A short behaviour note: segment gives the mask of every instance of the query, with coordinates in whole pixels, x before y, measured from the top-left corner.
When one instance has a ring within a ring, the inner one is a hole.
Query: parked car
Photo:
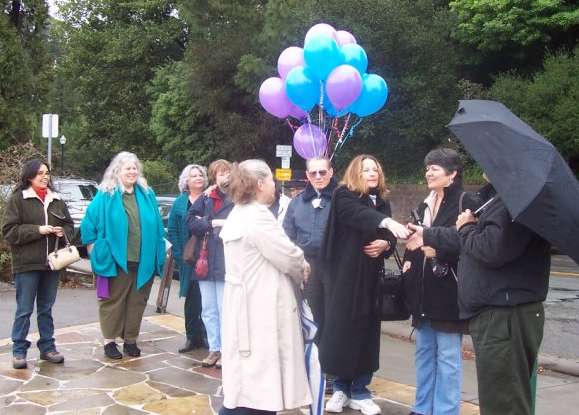
[[[79,178],[74,178],[54,177],[52,180],[54,188],[61,196],[66,203],[76,228],[80,227],[80,223],[84,217],[86,210],[88,206],[98,191],[97,182],[90,180]]]
[[[176,200],[176,196],[170,195],[157,195],[156,199],[159,207],[160,214],[162,218],[165,230],[167,232],[168,221],[171,208]]]

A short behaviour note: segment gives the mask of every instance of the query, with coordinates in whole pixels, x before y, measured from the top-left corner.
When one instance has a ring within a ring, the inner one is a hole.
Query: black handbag
[[[375,315],[382,321],[394,321],[407,320],[410,316],[410,312],[405,303],[403,293],[402,259],[395,248],[393,255],[397,265],[398,269],[394,271],[390,270],[386,270],[382,267],[378,280],[374,308]]]

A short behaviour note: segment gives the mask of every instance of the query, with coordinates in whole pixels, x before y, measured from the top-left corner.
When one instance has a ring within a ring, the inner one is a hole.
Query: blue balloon
[[[286,94],[292,103],[305,111],[309,112],[319,101],[320,93],[320,82],[313,74],[310,69],[302,66],[296,66],[288,74],[285,81]]]
[[[363,82],[361,95],[350,107],[350,111],[361,117],[368,116],[375,113],[381,109],[387,101],[388,95],[388,87],[385,80],[380,76],[373,74],[368,74],[363,77]]]
[[[331,71],[342,63],[342,55],[339,47],[336,41],[328,36],[323,34],[317,34],[310,37],[306,42],[304,46],[304,58],[307,66],[319,80],[325,80]]]
[[[367,55],[365,51],[360,45],[356,44],[347,44],[341,47],[341,51],[343,58],[344,63],[352,66],[356,68],[362,77],[366,73],[368,65],[368,59]]]

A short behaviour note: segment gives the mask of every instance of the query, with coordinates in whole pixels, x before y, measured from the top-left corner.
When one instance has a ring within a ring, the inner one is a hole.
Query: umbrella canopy
[[[579,183],[565,161],[552,144],[512,113],[509,109],[499,102],[482,100],[462,100],[454,117],[448,126],[486,173],[514,220],[528,227],[557,247],[579,263]]]

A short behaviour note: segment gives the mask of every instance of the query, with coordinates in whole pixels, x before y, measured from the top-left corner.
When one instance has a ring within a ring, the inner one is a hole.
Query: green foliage
[[[128,150],[134,152],[144,159],[158,157],[160,148],[150,131],[151,103],[146,86],[154,77],[156,68],[172,61],[181,59],[186,35],[183,23],[178,19],[174,2],[167,0],[118,1],[110,0],[74,0],[59,3],[59,12],[64,20],[57,25],[54,34],[59,43],[62,54],[58,62],[58,75],[61,86],[67,84],[60,92],[59,100],[63,116],[63,130],[70,139],[72,154],[84,156],[74,159],[78,162],[73,168],[83,174],[93,176],[104,169],[112,155],[122,150]],[[74,134],[68,132],[69,127]]]
[[[210,140],[211,134],[204,124],[205,117],[201,115],[198,106],[198,101],[194,97],[194,92],[188,87],[187,78],[189,73],[184,62],[174,62],[157,69],[155,76],[147,91],[152,100],[152,114],[150,122],[150,129],[167,161],[171,162],[180,169],[189,163],[194,163],[207,165],[214,157],[214,143]]]
[[[25,1],[3,1],[0,15],[0,150],[10,145],[28,141],[38,134],[41,113],[44,109],[45,101],[52,75],[50,63],[47,52],[46,31],[48,23],[47,7],[44,1],[36,0]]]
[[[157,194],[176,193],[177,191],[177,187],[176,178],[178,173],[175,169],[172,163],[162,160],[144,160],[143,165],[144,175],[147,180],[149,185],[155,190]]]
[[[548,56],[541,71],[528,78],[520,76],[514,73],[509,73],[499,76],[490,90],[490,96],[502,102],[539,132],[552,142],[569,162],[576,171],[579,166],[579,113],[579,47],[570,54],[561,53]]]
[[[454,0],[449,3],[450,9],[456,13],[458,18],[458,23],[455,34],[459,40],[482,51],[495,51],[508,47],[527,47],[537,43],[548,44],[552,39],[554,33],[568,31],[579,26],[579,9],[575,1],[557,0]]]

